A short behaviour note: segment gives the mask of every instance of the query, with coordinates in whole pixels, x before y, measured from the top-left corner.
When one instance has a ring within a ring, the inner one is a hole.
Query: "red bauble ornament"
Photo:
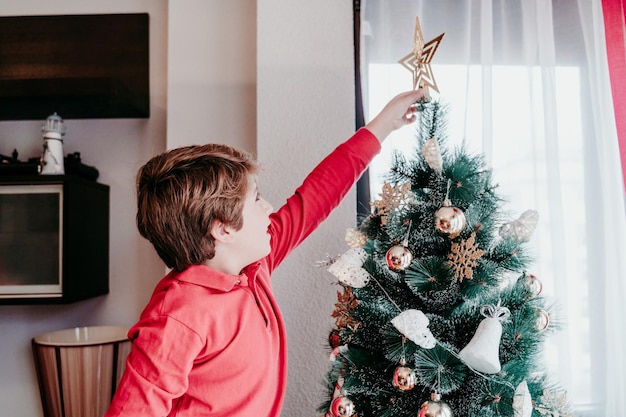
[[[339,333],[337,330],[334,330],[330,332],[329,337],[329,344],[333,349],[338,347],[341,345],[341,341]]]

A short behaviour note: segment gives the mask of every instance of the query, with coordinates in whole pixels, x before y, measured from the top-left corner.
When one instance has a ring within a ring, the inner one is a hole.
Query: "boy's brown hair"
[[[152,243],[158,254],[168,267],[180,272],[189,266],[201,264],[215,255],[215,244],[210,232],[211,224],[217,220],[238,230],[243,225],[242,212],[244,200],[247,192],[249,175],[258,172],[259,167],[249,154],[226,145],[214,144],[180,147],[151,158],[139,171],[137,177],[137,201],[138,207],[136,219],[139,232]]]

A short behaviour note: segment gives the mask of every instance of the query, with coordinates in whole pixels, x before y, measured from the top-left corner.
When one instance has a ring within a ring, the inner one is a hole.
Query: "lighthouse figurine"
[[[64,174],[63,137],[65,133],[65,129],[62,118],[56,112],[47,118],[45,123],[42,127],[43,145],[43,154],[41,158],[40,174],[45,175],[60,175]]]

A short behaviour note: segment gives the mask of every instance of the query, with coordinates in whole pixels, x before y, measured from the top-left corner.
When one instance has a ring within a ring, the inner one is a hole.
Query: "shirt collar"
[[[254,279],[260,266],[260,262],[256,262],[243,269],[242,274],[236,275],[227,274],[216,270],[204,265],[193,265],[180,272],[170,271],[170,278],[206,287],[225,292],[231,291],[236,286],[249,286],[249,281]]]

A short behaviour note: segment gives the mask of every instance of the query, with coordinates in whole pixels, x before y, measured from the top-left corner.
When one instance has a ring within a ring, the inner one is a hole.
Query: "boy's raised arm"
[[[377,137],[380,142],[383,142],[390,133],[399,128],[414,121],[416,108],[415,103],[424,97],[423,89],[420,89],[399,94],[389,101],[387,105],[382,109],[380,113],[364,126]]]

